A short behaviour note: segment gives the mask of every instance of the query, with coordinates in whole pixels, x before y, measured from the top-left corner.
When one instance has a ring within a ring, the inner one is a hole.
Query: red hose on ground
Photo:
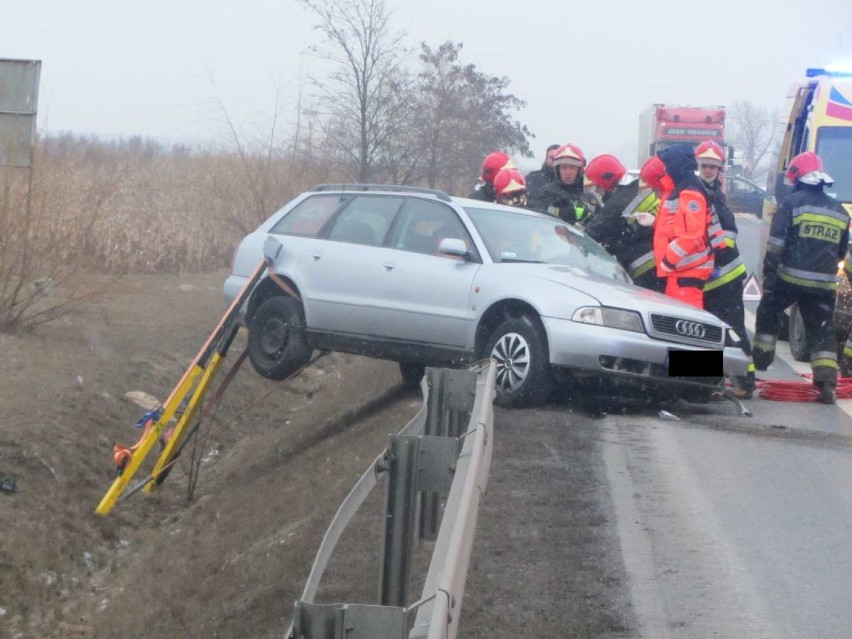
[[[759,380],[756,384],[760,397],[767,400],[797,402],[814,402],[819,400],[821,392],[813,386],[811,381],[763,380]],[[839,378],[836,393],[837,399],[852,399],[852,377]],[[805,378],[811,378],[812,374],[799,374]]]

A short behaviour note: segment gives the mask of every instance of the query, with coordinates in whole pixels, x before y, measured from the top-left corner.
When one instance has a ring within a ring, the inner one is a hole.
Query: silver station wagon
[[[707,398],[721,385],[724,375],[745,375],[748,364],[731,329],[711,314],[633,285],[618,263],[583,232],[550,216],[507,206],[448,196],[442,192],[410,187],[338,184],[317,186],[294,199],[244,238],[234,256],[232,271],[223,288],[229,302],[237,296],[265,255],[275,257],[267,275],[258,283],[241,311],[248,330],[249,358],[259,375],[281,380],[306,364],[316,348],[398,361],[404,382],[418,385],[425,366],[461,366],[487,357],[496,360],[499,369],[495,402],[507,406],[533,405],[546,400],[557,385],[588,379],[645,388],[650,385],[689,399]],[[697,359],[700,370],[684,372],[685,355]]]

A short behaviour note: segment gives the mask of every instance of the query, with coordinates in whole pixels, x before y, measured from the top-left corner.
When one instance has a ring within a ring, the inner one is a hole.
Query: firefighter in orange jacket
[[[723,243],[724,239],[721,228],[713,218],[705,196],[704,189],[695,173],[697,166],[692,146],[681,144],[665,148],[659,155],[669,181],[663,185],[661,178],[658,183],[671,189],[663,194],[654,229],[654,248],[658,276],[666,278],[666,295],[703,309],[703,286],[714,271],[713,245]]]

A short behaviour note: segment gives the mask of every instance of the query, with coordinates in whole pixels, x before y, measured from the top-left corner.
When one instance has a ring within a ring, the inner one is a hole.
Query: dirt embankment
[[[63,637],[279,636],[299,594],[317,543],[334,509],[375,454],[384,446],[388,428],[374,419],[369,407],[378,398],[399,406],[400,427],[418,409],[419,396],[402,391],[394,364],[338,355],[327,356],[298,380],[281,384],[260,378],[246,364],[209,423],[200,432],[196,455],[203,459],[194,501],[186,504],[188,460],[184,460],[155,495],[138,494],[104,518],[92,512],[115,476],[110,453],[115,442],[132,443],[140,433],[131,427],[144,411],[124,398],[126,391],[141,390],[164,399],[224,310],[221,288],[224,271],[202,276],[129,276],[98,299],[29,335],[0,336],[2,402],[0,433],[0,471],[17,479],[17,493],[0,493],[0,637]],[[231,351],[235,356],[245,343],[241,335]]]

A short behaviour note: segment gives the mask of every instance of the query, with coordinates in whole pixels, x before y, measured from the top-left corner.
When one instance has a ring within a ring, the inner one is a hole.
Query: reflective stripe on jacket
[[[827,293],[835,293],[838,262],[846,256],[849,240],[849,227],[850,217],[841,204],[823,192],[821,186],[810,186],[799,183],[793,192],[782,200],[772,222],[764,262],[764,277],[770,279],[775,275],[789,284]]]

